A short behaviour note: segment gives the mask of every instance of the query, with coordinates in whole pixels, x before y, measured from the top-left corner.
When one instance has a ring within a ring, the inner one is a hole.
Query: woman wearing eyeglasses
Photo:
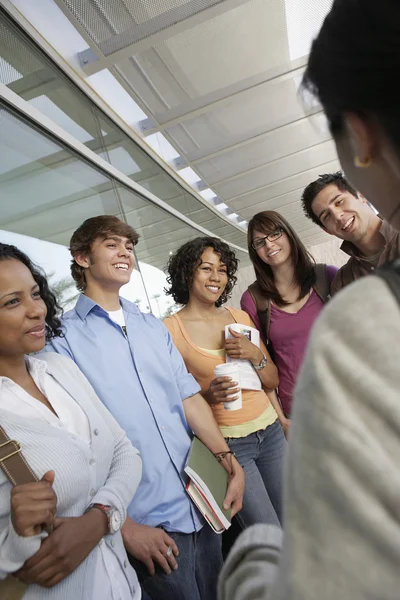
[[[312,326],[330,295],[330,286],[337,271],[336,266],[316,265],[314,260],[288,222],[276,211],[264,211],[255,215],[248,224],[248,244],[250,257],[256,273],[256,280],[241,297],[241,308],[246,311],[259,330],[265,342],[273,353],[273,359],[278,369],[279,379],[278,395],[287,420],[282,424],[286,433],[290,423],[293,390],[298,372],[301,365]]]

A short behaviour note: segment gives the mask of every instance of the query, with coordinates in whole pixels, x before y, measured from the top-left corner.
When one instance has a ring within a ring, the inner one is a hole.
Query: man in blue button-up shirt
[[[220,538],[206,525],[185,491],[184,467],[191,444],[192,430],[214,453],[230,451],[215,421],[210,408],[199,392],[199,385],[187,371],[182,358],[172,342],[169,332],[153,315],[141,313],[136,305],[119,297],[119,289],[129,281],[134,265],[133,248],[139,238],[133,229],[115,217],[102,216],[87,219],[71,238],[72,274],[82,292],[74,309],[68,312],[63,319],[65,337],[54,339],[48,349],[65,354],[74,360],[89,380],[100,398],[127,433],[134,446],[139,449],[143,462],[143,476],[135,497],[128,510],[129,517],[123,528],[124,542],[144,588],[154,600],[213,600],[216,596],[216,584],[219,568],[222,564]],[[222,463],[231,475],[225,504],[232,507],[233,514],[240,510],[244,486],[244,473],[232,454],[227,454]]]

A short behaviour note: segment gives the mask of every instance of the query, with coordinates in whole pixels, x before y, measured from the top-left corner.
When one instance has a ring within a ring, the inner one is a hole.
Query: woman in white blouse
[[[60,322],[56,316],[58,306],[45,278],[24,254],[12,245],[0,244],[0,424],[8,436],[21,444],[23,455],[38,478],[38,482],[12,487],[4,472],[0,469],[0,581],[13,573],[27,585],[23,600],[55,599],[60,600],[138,600],[143,597],[136,576],[127,559],[120,531],[126,516],[126,510],[142,477],[140,457],[116,422],[97,397],[87,380],[72,361],[60,355],[48,353],[36,357],[28,356],[43,349],[46,339],[61,335]],[[48,536],[45,525],[54,529]]]

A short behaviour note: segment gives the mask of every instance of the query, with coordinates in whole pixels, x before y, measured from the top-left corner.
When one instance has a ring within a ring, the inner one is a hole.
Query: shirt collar
[[[35,380],[41,376],[48,371],[48,367],[47,362],[31,356],[26,355],[25,358],[29,372]],[[14,383],[10,378],[4,376],[0,376],[0,389],[2,384],[6,382]]]
[[[81,293],[75,306],[75,310],[78,315],[83,322],[92,310],[98,309],[104,313],[104,314],[108,315],[107,311],[104,309],[90,298]],[[139,308],[133,303],[128,301],[121,297],[120,296],[120,301],[123,311],[134,314],[139,314],[140,312]]]
[[[353,243],[348,241],[344,241],[341,245],[340,248],[343,252],[352,257],[358,258],[362,258],[362,255]],[[383,236],[385,240],[385,245],[387,244],[395,231],[390,224],[386,220],[382,220],[380,228],[380,232]]]

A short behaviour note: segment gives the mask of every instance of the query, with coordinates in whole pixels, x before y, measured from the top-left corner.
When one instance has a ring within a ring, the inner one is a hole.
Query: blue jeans
[[[243,438],[228,438],[227,442],[231,450],[235,452],[237,459],[244,469],[246,480],[243,507],[237,517],[243,528],[256,523],[263,523],[281,525],[282,521],[282,515],[283,459],[286,446],[286,440],[280,424],[278,420],[265,429],[253,433]]]
[[[157,564],[155,576],[150,576],[145,565],[133,557],[128,555],[131,564],[135,570],[143,590],[153,600],[217,600],[217,582],[222,563],[221,537],[213,532],[207,523],[200,531],[189,534],[168,532],[169,536],[173,538],[179,550],[179,555],[176,559],[178,563],[178,569],[167,576]]]

